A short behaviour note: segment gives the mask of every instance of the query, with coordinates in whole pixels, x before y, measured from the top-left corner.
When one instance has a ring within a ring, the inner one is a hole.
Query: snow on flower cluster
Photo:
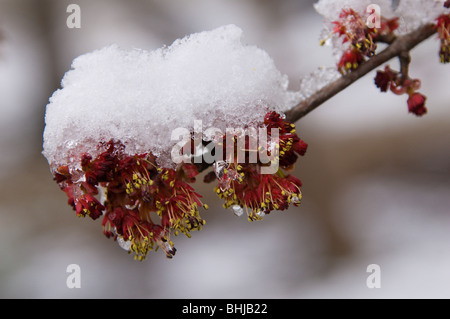
[[[283,112],[298,103],[299,93],[288,91],[288,78],[278,71],[271,57],[264,51],[254,46],[242,44],[243,34],[241,29],[232,24],[212,30],[190,35],[175,41],[172,45],[150,52],[138,50],[125,51],[114,45],[80,56],[73,61],[72,69],[66,73],[62,81],[62,88],[54,93],[46,109],[43,153],[54,171],[61,164],[68,164],[70,168],[79,168],[79,154],[86,152],[94,156],[98,155],[97,148],[99,141],[108,142],[111,138],[122,141],[128,154],[152,152],[162,166],[171,166],[169,150],[172,146],[170,139],[170,131],[178,127],[192,129],[195,120],[201,120],[204,127],[216,127],[224,131],[227,126],[235,127],[261,120],[269,110]]]
[[[231,209],[239,215],[245,211],[250,221],[259,220],[274,210],[285,210],[291,205],[300,205],[302,181],[289,174],[298,158],[306,153],[307,144],[298,137],[294,124],[286,121],[283,112],[299,102],[303,93],[288,91],[288,79],[278,71],[272,59],[263,50],[242,44],[242,31],[235,26],[229,25],[207,32],[198,33],[176,41],[169,47],[150,52],[138,50],[124,51],[114,45],[77,58],[62,80],[62,89],[55,92],[47,105],[43,155],[47,156],[54,179],[68,198],[68,203],[79,217],[89,217],[94,220],[101,218],[104,236],[115,240],[136,259],[143,260],[151,250],[162,249],[170,259],[177,252],[171,238],[180,234],[190,237],[190,231],[201,229],[205,222],[199,211],[208,208],[192,185],[198,176],[197,147],[201,146],[200,154],[210,151],[209,146],[214,143],[214,164],[214,170],[205,176],[204,181],[210,183],[216,181],[215,193],[224,201],[223,207]],[[213,137],[206,135],[198,146],[197,126],[198,121],[205,127],[222,131]],[[180,155],[188,155],[188,161],[179,162],[171,157],[174,146],[182,146]],[[180,128],[187,130],[187,138],[180,141],[172,141],[172,134]],[[245,132],[265,131],[266,138]]]
[[[315,4],[315,8],[325,19],[325,24],[322,44],[331,44],[336,61],[338,71],[342,74],[346,74],[355,70],[364,62],[377,54],[378,43],[392,43],[398,36],[415,30],[425,24],[433,26],[437,32],[440,42],[439,57],[440,63],[450,63],[450,1],[426,0],[395,1],[385,0],[346,0],[338,1],[320,0]],[[411,78],[409,74],[407,65],[411,62],[409,57],[403,56],[401,60],[402,66],[400,72],[392,70],[388,65],[384,71],[378,71],[375,81],[376,86],[383,92],[391,91],[396,94],[408,94],[408,111],[418,116],[428,113],[425,105],[426,97],[417,91],[420,87],[420,80]]]
[[[317,12],[324,17],[324,22],[323,38],[328,38],[335,26],[334,22],[343,19],[341,15],[343,11],[351,9],[357,13],[361,18],[363,22],[367,22],[368,17],[374,12],[368,9],[370,5],[378,5],[380,9],[380,16],[386,19],[392,19],[397,18],[398,26],[394,31],[395,35],[400,35],[408,33],[427,23],[434,23],[438,16],[449,13],[450,9],[444,7],[444,1],[434,0],[401,0],[397,2],[389,0],[319,0],[314,6]],[[340,59],[342,52],[346,47],[339,39],[338,33],[328,39],[327,43],[332,45],[336,59]]]

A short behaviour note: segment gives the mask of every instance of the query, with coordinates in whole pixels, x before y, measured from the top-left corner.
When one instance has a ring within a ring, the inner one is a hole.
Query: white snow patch
[[[99,141],[119,140],[126,145],[126,152],[130,154],[151,152],[158,157],[161,166],[171,166],[170,150],[177,141],[170,142],[171,131],[178,127],[193,129],[194,121],[201,120],[203,128],[216,127],[224,132],[226,127],[239,127],[256,121],[260,123],[269,109],[283,112],[299,102],[301,93],[288,91],[288,78],[277,70],[274,62],[266,52],[254,46],[242,44],[243,31],[232,24],[212,30],[194,34],[177,40],[170,46],[151,51],[137,50],[125,51],[114,45],[82,55],[73,61],[72,69],[66,73],[62,81],[62,88],[53,93],[46,110],[43,152],[53,170],[59,165],[67,165],[71,168],[79,168],[79,157],[85,151],[96,157],[96,149]]]

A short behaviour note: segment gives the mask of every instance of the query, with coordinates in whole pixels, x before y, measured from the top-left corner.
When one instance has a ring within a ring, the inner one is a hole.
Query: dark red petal
[[[375,84],[381,91],[382,92],[387,92],[389,87],[390,81],[390,79],[386,72],[382,71],[377,71],[377,72],[376,76],[374,80]]]
[[[409,112],[413,113],[418,116],[421,116],[427,113],[427,110],[425,106],[426,97],[423,95],[419,93],[414,93],[409,96],[407,103]]]
[[[212,171],[208,173],[204,176],[204,182],[206,183],[210,183],[216,180],[216,173],[213,171]]]
[[[307,150],[308,146],[309,145],[302,140],[300,138],[299,141],[296,143],[295,143],[293,147],[295,152],[300,155],[303,156],[304,156]]]

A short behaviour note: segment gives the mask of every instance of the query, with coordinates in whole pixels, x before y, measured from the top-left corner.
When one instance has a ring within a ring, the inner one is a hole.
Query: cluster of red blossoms
[[[389,90],[395,94],[400,95],[404,94],[408,94],[408,98],[407,103],[409,112],[414,114],[418,116],[421,116],[427,113],[427,109],[425,106],[426,97],[417,91],[420,87],[421,83],[419,79],[413,79],[404,76],[400,73],[392,70],[389,66],[385,66],[385,71],[377,71],[375,79],[375,83],[378,88],[383,92],[387,92]]]
[[[177,170],[171,169],[162,169],[156,166],[156,158],[151,154],[128,155],[124,153],[125,146],[119,142],[111,140],[107,143],[100,143],[99,147],[104,150],[94,159],[88,154],[83,155],[81,161],[82,171],[70,172],[67,166],[61,166],[54,174],[54,178],[61,188],[68,195],[68,202],[80,217],[88,216],[95,220],[102,216],[103,232],[108,238],[112,237],[120,242],[130,253],[134,253],[136,259],[142,260],[151,249],[161,247],[165,252],[170,259],[176,251],[170,238],[170,231],[185,233],[189,237],[189,230],[200,229],[205,222],[199,215],[199,207],[208,208],[201,202],[200,197],[188,183],[193,181],[198,172],[193,164],[183,164]],[[155,215],[159,216],[160,224],[154,223]],[[103,203],[98,199],[99,195],[104,199]]]
[[[352,9],[344,9],[339,16],[339,20],[333,22],[334,26],[332,33],[337,35],[341,38],[343,44],[350,43],[349,47],[343,53],[341,58],[338,63],[337,67],[340,72],[344,74],[358,68],[361,63],[374,55],[377,47],[377,42],[386,42],[390,43],[395,38],[394,31],[399,27],[398,18],[388,19],[380,17],[380,28],[370,28],[360,15]],[[427,109],[425,105],[426,97],[417,91],[420,87],[421,83],[419,79],[411,79],[407,73],[407,68],[405,68],[406,72],[402,70],[403,73],[394,71],[387,65],[383,71],[378,71],[375,80],[375,84],[383,93],[389,90],[397,95],[408,94],[408,98],[407,103],[409,112],[417,116],[421,116],[427,113]],[[450,63],[450,14],[443,14],[436,19],[435,25],[440,41],[440,48],[439,55],[441,63]],[[444,2],[444,7],[450,8],[450,1]],[[409,63],[409,61],[403,63]]]
[[[190,238],[190,230],[200,230],[205,223],[198,212],[200,208],[208,209],[207,205],[202,203],[201,197],[191,186],[199,172],[196,166],[190,163],[181,163],[174,169],[158,167],[156,159],[151,153],[130,155],[125,153],[125,146],[119,141],[112,141],[99,143],[99,155],[94,158],[89,154],[83,154],[81,158],[81,170],[70,170],[68,166],[60,166],[54,173],[54,178],[68,198],[68,202],[80,217],[88,216],[93,219],[102,218],[103,232],[108,238],[115,238],[124,249],[135,255],[135,259],[144,260],[150,250],[161,248],[168,258],[172,258],[176,251],[170,236],[183,233]],[[249,220],[256,220],[272,210],[285,210],[291,203],[298,205],[301,199],[300,180],[281,171],[291,169],[298,156],[304,154],[307,146],[295,133],[294,125],[286,121],[278,113],[272,112],[267,114],[262,125],[269,129],[276,128],[280,131],[277,145],[268,145],[273,142],[269,137],[267,148],[278,155],[271,158],[280,166],[275,174],[261,174],[260,170],[264,163],[239,163],[227,160],[223,172],[213,171],[214,176],[207,174],[205,180],[213,181],[216,175],[220,185],[215,190],[225,201],[224,206],[243,209],[250,209]],[[247,153],[258,150],[245,149]]]
[[[237,139],[227,139],[226,134],[222,139],[222,144],[225,149],[233,148],[236,152],[229,152],[225,154],[233,154],[233,158],[228,158],[222,162],[215,162],[215,171],[208,174],[205,178],[206,183],[216,178],[219,184],[214,190],[224,202],[223,207],[232,209],[237,216],[246,212],[249,221],[260,220],[265,215],[274,210],[286,210],[290,204],[299,205],[302,197],[300,189],[302,185],[301,181],[288,173],[293,167],[299,155],[304,156],[308,145],[298,137],[295,130],[295,125],[286,121],[277,112],[270,112],[265,117],[263,125],[267,130],[269,136],[266,146],[257,145],[248,138],[242,147],[237,144]],[[246,160],[242,164],[237,155],[239,146],[244,152]],[[276,167],[274,174],[265,174],[262,170],[270,165]],[[278,133],[276,144],[271,138],[271,130],[275,128]],[[255,162],[247,160],[253,154],[259,154]],[[272,159],[268,162],[261,159],[263,153]],[[227,144],[229,140],[233,141]]]
[[[381,17],[380,22],[380,28],[369,27],[366,22],[359,14],[352,9],[343,9],[339,17],[339,21],[333,21],[334,27],[331,34],[336,34],[341,38],[343,44],[349,44],[349,48],[345,50],[341,58],[338,63],[338,70],[343,74],[355,69],[363,62],[374,55],[377,48],[376,42],[380,40],[381,38],[392,34],[398,27],[398,18],[388,19]]]

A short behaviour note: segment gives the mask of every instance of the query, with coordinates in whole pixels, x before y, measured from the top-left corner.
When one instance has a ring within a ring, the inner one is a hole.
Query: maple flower
[[[294,124],[288,122],[279,114],[275,112],[268,112],[261,126],[267,128],[268,135],[267,144],[252,148],[252,144],[248,139],[244,147],[247,160],[252,153],[270,152],[272,156],[271,163],[280,165],[274,174],[262,174],[262,168],[270,164],[263,162],[259,156],[256,163],[247,162],[243,163],[238,161],[237,157],[229,158],[225,161],[215,162],[214,167],[218,184],[215,188],[215,192],[224,202],[223,207],[232,209],[237,216],[242,215],[245,211],[249,221],[262,219],[267,214],[274,210],[286,210],[291,204],[299,206],[302,196],[300,188],[302,184],[300,180],[284,172],[292,169],[299,155],[304,155],[308,145],[297,136]],[[274,143],[270,136],[272,129],[277,129],[279,137],[278,143]],[[237,143],[234,138],[231,145],[227,144],[225,135],[222,144],[224,148],[236,148]],[[204,181],[212,181],[210,173]]]
[[[441,14],[437,19],[436,27],[440,41],[440,48],[439,55],[441,63],[450,63],[450,14]],[[446,7],[448,7],[448,3],[446,3]]]
[[[421,116],[428,112],[425,106],[426,97],[419,93],[415,92],[410,94],[408,100],[407,99],[408,108],[409,112],[413,113],[418,116]]]
[[[343,74],[344,74],[349,71],[356,69],[363,61],[364,63],[364,57],[360,51],[356,49],[352,48],[347,50],[343,53],[343,54],[339,62],[338,63],[338,70]]]
[[[332,35],[334,34],[342,39],[342,44],[348,44],[341,57],[338,63],[338,69],[342,74],[355,69],[367,58],[371,57],[375,54],[377,47],[377,41],[381,39],[384,36],[392,35],[395,30],[399,27],[398,18],[387,19],[382,16],[380,20],[380,28],[369,27],[366,22],[359,13],[350,8],[348,9],[343,9],[339,16],[338,20],[331,22],[334,26],[332,30]],[[321,41],[321,45],[325,43],[325,41]]]
[[[363,55],[369,57],[374,55],[377,46],[373,39],[377,32],[375,28],[371,28],[367,27],[366,23],[359,14],[352,9],[343,9],[339,17],[339,20],[332,23],[335,25],[332,32],[343,38],[343,43],[348,42]]]
[[[111,140],[98,143],[96,155],[85,153],[79,157],[79,168],[70,168],[66,165],[59,166],[54,172],[54,179],[68,197],[68,203],[75,211],[77,216],[95,219],[102,218],[102,226],[104,235],[115,240],[137,260],[144,260],[151,250],[162,249],[168,258],[172,258],[176,252],[171,235],[185,234],[189,238],[192,230],[201,230],[206,221],[200,215],[199,209],[209,207],[201,201],[201,197],[190,184],[195,182],[198,170],[196,165],[189,163],[182,163],[174,168],[158,167],[157,158],[151,152],[140,154],[127,154],[121,141]],[[224,201],[224,207],[230,207],[238,215],[247,210],[248,220],[257,220],[274,210],[285,210],[291,205],[299,205],[302,197],[301,191],[302,181],[287,173],[292,169],[298,158],[306,153],[307,144],[296,135],[295,125],[285,120],[285,117],[275,112],[268,112],[258,127],[264,129],[268,136],[259,144],[253,143],[256,136],[247,137],[241,146],[235,136],[229,139],[228,133],[220,137],[221,145],[227,154],[232,149],[231,157],[214,163],[214,177],[219,181],[215,191]],[[276,167],[274,172],[266,173],[264,169],[272,167]],[[244,161],[238,158],[240,153],[244,155]],[[205,179],[213,180],[209,173]],[[257,161],[250,161],[255,156]]]
[[[386,66],[384,71],[377,71],[376,77],[375,77],[374,81],[376,85],[381,91],[382,92],[387,92],[391,84],[397,77],[397,72],[392,71],[389,66]]]
[[[417,92],[421,85],[420,80],[416,79],[412,79],[406,76],[402,76],[402,74],[396,71],[392,70],[389,66],[385,66],[385,71],[378,71],[374,80],[375,84],[379,88],[381,92],[386,92],[389,90],[397,95],[408,94],[408,98],[407,103],[409,112],[414,114],[417,116],[421,116],[427,113],[427,108],[425,107],[425,103],[426,97],[420,93]]]
[[[193,164],[182,164],[177,169],[159,168],[156,162],[156,157],[150,153],[130,155],[125,153],[125,146],[119,142],[111,140],[107,143],[99,143],[99,154],[94,158],[89,154],[83,154],[81,158],[81,170],[70,171],[67,166],[60,166],[53,175],[55,180],[68,197],[68,202],[73,208],[78,216],[96,219],[103,216],[102,226],[105,236],[117,240],[123,248],[134,254],[136,259],[143,260],[150,250],[160,248],[165,252],[167,257],[171,258],[176,251],[170,238],[172,231],[176,235],[180,232],[190,237],[190,231],[194,229],[200,230],[204,222],[199,213],[199,207],[208,208],[201,202],[200,197],[188,183],[194,181],[198,172]],[[103,193],[104,199],[103,205],[96,197],[99,193]],[[160,225],[154,221],[156,215],[160,221]]]
[[[384,18],[386,17],[381,16],[380,23],[380,27],[379,29],[375,29],[374,32],[375,33],[373,37],[376,42],[378,40],[383,36],[394,34],[392,33],[399,28],[399,19],[400,18],[396,17],[390,19]]]

